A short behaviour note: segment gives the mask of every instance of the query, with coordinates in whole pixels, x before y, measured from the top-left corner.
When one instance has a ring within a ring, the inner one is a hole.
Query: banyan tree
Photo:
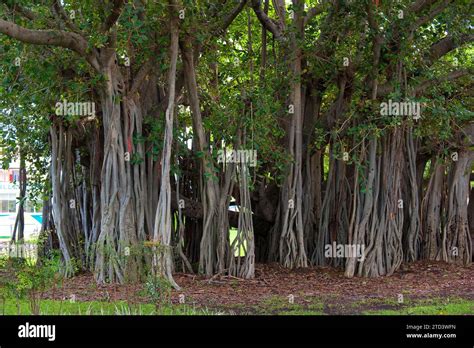
[[[0,107],[2,128],[16,130],[1,136],[4,149],[13,133],[20,144],[38,143],[43,146],[21,146],[21,153],[30,161],[46,161],[37,180],[43,190],[43,234],[49,238],[44,247],[60,249],[67,274],[82,271],[92,271],[98,282],[139,281],[150,272],[166,278],[177,288],[173,272],[198,272],[209,277],[222,273],[245,278],[255,277],[255,263],[276,262],[290,268],[330,265],[342,269],[347,277],[392,275],[404,263],[427,259],[470,265],[471,261],[474,208],[473,168],[474,118],[472,107],[473,32],[469,17],[473,6],[467,1],[425,0],[378,1],[366,0],[263,0],[189,1],[185,0],[35,1],[0,1]],[[330,246],[361,246],[362,255],[328,256],[325,250]],[[22,121],[28,117],[31,126],[25,129]]]

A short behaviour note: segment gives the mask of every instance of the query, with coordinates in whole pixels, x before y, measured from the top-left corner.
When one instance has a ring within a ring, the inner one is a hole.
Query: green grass
[[[204,315],[221,314],[212,312],[206,309],[197,308],[186,305],[165,305],[157,312],[154,304],[131,304],[130,308],[126,301],[108,302],[93,301],[85,302],[71,302],[68,300],[63,301],[51,300],[42,300],[40,303],[40,314],[43,315],[157,315]],[[4,305],[0,300],[0,315],[31,315],[30,305],[27,300],[22,300],[18,301],[9,298]]]
[[[474,315],[474,300],[458,299],[431,299],[425,300],[413,301],[407,305],[407,304],[400,305],[400,308],[388,309],[384,309],[364,311],[363,314],[376,315]]]
[[[353,308],[385,306],[391,306],[395,308],[403,305],[408,306],[412,305],[412,300],[405,295],[404,299],[402,304],[398,302],[398,298],[389,297],[385,297],[365,298],[361,300],[352,303],[349,305]]]
[[[311,301],[313,302],[302,304],[298,303],[299,298],[295,294],[294,303],[289,303],[289,298],[284,298],[277,296],[273,296],[263,301],[255,309],[258,314],[275,315],[320,315],[324,314],[323,311],[324,304],[316,300]]]
[[[237,228],[233,227],[229,229],[229,236],[230,244],[231,246],[233,242],[237,236],[237,232],[238,232]],[[234,256],[237,257],[241,256],[245,256],[246,241],[244,241],[243,245],[240,246],[240,254],[238,250],[234,250]]]
[[[187,305],[164,305],[157,311],[154,304],[129,304],[125,301],[109,302],[96,301],[80,302],[49,300],[42,300],[40,304],[40,315],[47,315],[211,315],[232,314],[283,315],[324,315],[324,303],[319,299],[305,299],[304,303],[300,297],[295,294],[295,302],[290,304],[288,298],[279,296],[273,296],[264,300],[257,305],[249,306],[242,304],[222,307],[215,309],[199,308]],[[343,305],[349,311],[343,311],[346,314],[381,315],[474,315],[474,300],[461,299],[457,298],[443,299],[436,298],[430,299],[405,301],[402,305],[391,299],[376,298],[363,300],[352,304]],[[17,301],[9,298],[4,305],[0,300],[0,315],[32,315],[28,300]]]
[[[249,308],[242,305],[232,308],[232,312],[240,313],[264,315],[308,315],[347,314],[352,315],[356,314],[369,315],[474,315],[474,300],[461,299],[457,298],[438,298],[418,300],[408,299],[405,297],[404,303],[399,304],[397,300],[392,298],[377,298],[365,299],[352,303],[337,303],[333,297],[328,301],[318,298],[305,298],[303,302],[299,296],[295,295],[295,302],[291,305],[287,298],[279,296],[272,296],[263,301],[258,305]],[[334,310],[328,313],[324,310],[326,306]]]

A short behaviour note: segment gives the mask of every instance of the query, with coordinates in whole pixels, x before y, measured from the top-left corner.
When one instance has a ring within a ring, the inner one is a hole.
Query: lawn
[[[209,310],[186,305],[164,305],[157,309],[154,304],[130,304],[125,301],[108,302],[94,301],[88,301],[84,302],[78,301],[72,302],[69,300],[62,301],[54,300],[40,300],[40,315],[202,315],[221,314],[218,312],[210,312]],[[4,303],[0,302],[0,315],[31,315],[30,303],[26,300],[17,301],[13,299],[7,299]]]
[[[387,315],[474,315],[474,300],[458,299],[444,299],[434,298],[410,303],[400,308],[390,309],[382,309],[365,311],[364,314]]]
[[[72,302],[68,300],[63,301],[53,300],[41,300],[40,305],[40,315],[46,315],[237,315],[326,315],[330,314],[393,315],[474,315],[474,301],[460,298],[440,298],[413,300],[403,304],[399,304],[390,299],[377,299],[357,301],[353,303],[339,303],[335,306],[334,298],[308,300],[303,303],[290,303],[288,299],[277,296],[273,296],[256,305],[247,306],[242,304],[231,306],[227,305],[210,308],[192,305],[176,304],[170,304],[164,305],[157,309],[154,304],[147,303],[133,304],[122,301],[109,302],[97,301],[80,301]],[[17,301],[13,299],[9,299],[0,304],[0,315],[32,315],[29,302],[25,300]]]
[[[102,315],[124,314],[200,315],[226,314],[249,315],[375,315],[474,315],[474,292],[465,284],[470,284],[474,278],[474,266],[460,268],[453,265],[431,261],[417,263],[389,277],[369,278],[356,277],[348,279],[341,271],[326,267],[288,270],[276,264],[256,264],[256,278],[247,280],[228,275],[213,277],[176,273],[175,278],[181,289],[172,291],[164,296],[150,292],[145,282],[118,284],[98,284],[91,273],[83,273],[60,281],[52,288],[47,288],[43,293],[39,313],[53,315],[61,314]],[[17,303],[15,294],[7,293],[8,300],[3,305],[0,296],[0,315],[30,314],[28,293]],[[157,301],[163,305],[157,310],[153,301]],[[20,279],[28,280],[26,272]]]

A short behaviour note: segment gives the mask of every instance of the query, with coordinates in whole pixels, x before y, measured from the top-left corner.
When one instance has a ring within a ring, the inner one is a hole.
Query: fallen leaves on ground
[[[405,300],[416,299],[457,297],[467,299],[474,299],[474,266],[465,267],[433,261],[423,261],[405,265],[393,275],[375,278],[345,277],[342,270],[328,267],[297,269],[286,269],[276,264],[257,264],[255,279],[245,280],[230,276],[219,276],[211,280],[202,276],[176,273],[175,279],[182,289],[172,293],[172,303],[178,303],[180,294],[184,294],[187,304],[212,308],[236,308],[251,309],[265,301],[274,298],[284,299],[293,294],[295,304],[304,305],[319,300],[325,303],[324,311],[331,313],[333,307],[339,307],[359,301],[378,299],[397,301],[399,294],[403,294]],[[46,293],[44,298],[59,299],[67,299],[74,295],[77,301],[129,301],[135,303],[150,302],[144,293],[142,284],[96,284],[91,274],[83,274],[64,281],[62,285]]]

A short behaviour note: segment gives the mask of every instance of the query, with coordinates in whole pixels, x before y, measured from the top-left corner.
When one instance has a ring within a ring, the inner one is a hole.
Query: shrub
[[[165,278],[159,275],[149,274],[146,281],[145,285],[145,289],[147,294],[152,300],[155,304],[158,313],[163,305],[170,303],[171,293],[171,289],[172,287],[169,281]]]
[[[32,314],[38,315],[40,310],[40,301],[46,291],[57,283],[60,277],[60,257],[56,252],[42,258],[36,262],[30,259],[18,258],[11,258],[1,261],[0,266],[0,294],[4,306],[6,298],[14,298],[18,305],[21,299],[28,299]]]

